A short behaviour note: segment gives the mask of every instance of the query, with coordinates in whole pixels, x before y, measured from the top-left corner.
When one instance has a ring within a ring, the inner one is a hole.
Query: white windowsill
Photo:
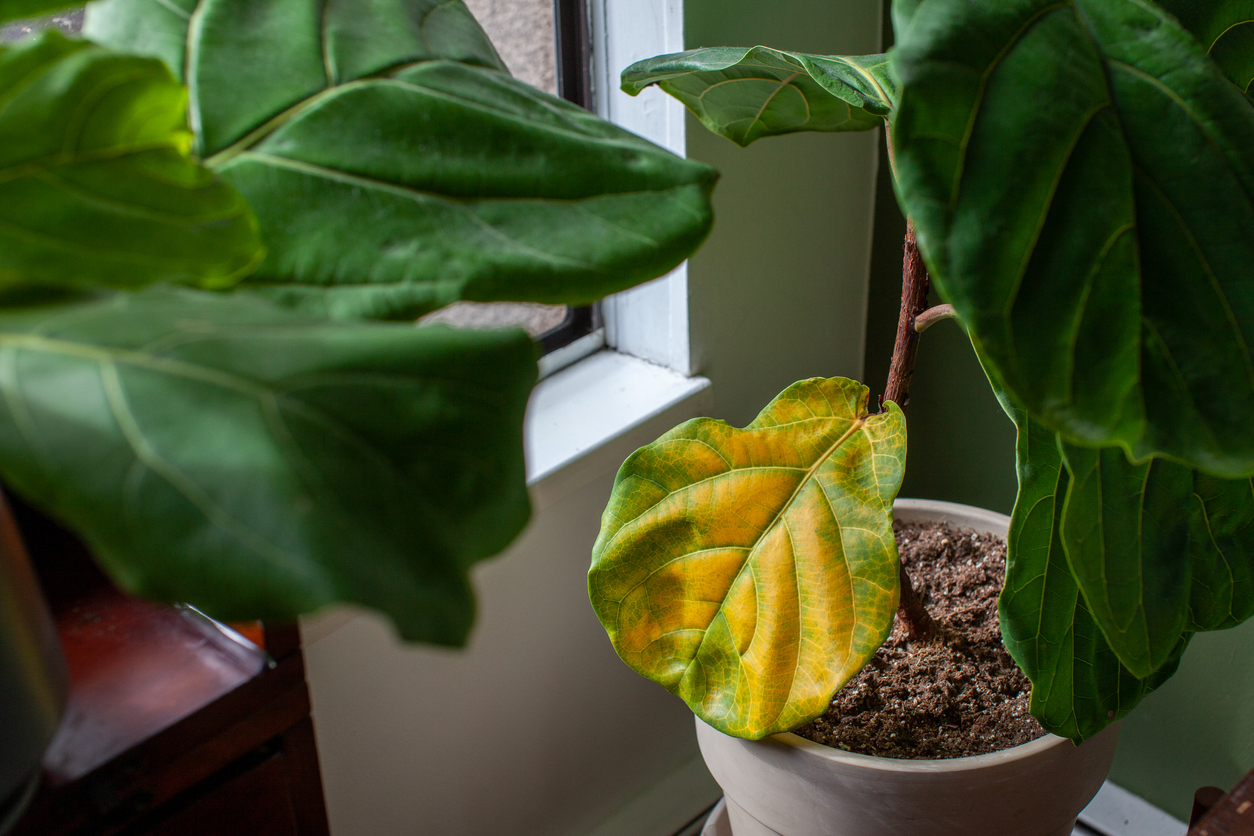
[[[1094,833],[1103,836],[1184,836],[1187,826],[1143,799],[1108,781],[1089,805],[1081,814],[1079,820],[1082,827],[1076,828],[1076,833],[1086,835]]]
[[[680,422],[708,411],[710,381],[701,377],[687,377],[669,369],[607,349],[586,358],[539,382],[532,396],[524,432],[528,478],[537,512],[606,471],[617,469],[630,452]]]

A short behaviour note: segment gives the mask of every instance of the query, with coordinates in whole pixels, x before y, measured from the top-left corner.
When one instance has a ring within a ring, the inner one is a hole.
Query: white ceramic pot
[[[1076,748],[1069,740],[1051,735],[1023,745],[992,754],[945,760],[908,760],[871,757],[824,746],[792,734],[782,734],[760,741],[746,741],[725,735],[697,719],[697,738],[708,768],[725,792],[727,814],[734,836],[1070,836],[1077,817],[1101,787],[1113,761],[1119,729],[1115,725]],[[921,500],[897,500],[895,516],[902,521],[942,521],[1005,537],[1009,523],[1007,516],[958,504]]]

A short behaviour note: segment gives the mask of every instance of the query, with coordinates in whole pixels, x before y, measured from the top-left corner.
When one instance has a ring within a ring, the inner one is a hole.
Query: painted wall
[[[1187,822],[1194,790],[1203,785],[1230,787],[1254,766],[1254,622],[1232,631],[1202,635],[1193,641],[1176,676],[1125,720],[1112,780]],[[964,502],[1010,514],[1016,490],[1014,470],[1014,429],[992,396],[964,334],[950,321],[924,333],[907,413],[909,425],[908,471],[902,495]],[[901,242],[905,225],[892,194],[891,180],[886,169],[879,177],[867,334],[867,376],[881,390],[887,371],[900,300]],[[891,38],[891,27],[885,22],[885,38]]]
[[[379,619],[336,614],[312,623],[306,634],[306,655],[329,812],[334,836],[396,835],[491,836],[663,836],[685,823],[651,820],[659,804],[639,795],[689,768],[697,756],[690,714],[682,702],[631,672],[618,660],[586,601],[585,572],[620,454],[596,462],[600,475],[548,503],[513,549],[475,574],[482,614],[468,650],[459,653],[401,646]],[[744,151],[693,126],[690,153],[722,168],[715,234],[690,267],[692,338],[696,369],[713,380],[713,414],[743,425],[787,384],[812,375],[857,374],[861,368],[876,151],[874,135],[781,139]],[[865,0],[687,0],[689,44],[752,44],[760,39],[820,51],[873,51],[880,38],[878,3]],[[668,427],[645,426],[636,443],[646,443]],[[635,799],[639,802],[627,818],[615,816]],[[713,802],[718,789],[694,783]]]
[[[745,149],[711,134],[690,118],[688,137],[689,154],[717,166],[724,174],[716,195],[716,223],[711,239],[690,264],[691,324],[695,367],[714,381],[714,398],[720,416],[741,427],[750,421],[782,388],[795,380],[815,376],[862,377],[861,329],[849,325],[865,311],[867,257],[871,216],[867,194],[873,187],[877,166],[876,133],[802,135],[765,139]],[[686,0],[686,46],[767,46],[829,54],[865,52],[879,37],[879,3],[862,0],[790,0],[770,3],[718,0]]]

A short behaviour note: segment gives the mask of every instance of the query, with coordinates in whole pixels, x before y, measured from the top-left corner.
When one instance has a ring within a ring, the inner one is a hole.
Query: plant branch
[[[927,309],[927,297],[931,286],[928,274],[918,249],[912,222],[908,218],[904,246],[902,299],[895,345],[886,389],[880,400],[881,408],[885,401],[892,401],[903,408],[909,403],[909,385],[914,369],[919,333],[915,327],[916,318]]]
[[[936,636],[937,629],[934,621],[924,606],[914,587],[904,566],[899,564],[900,596],[898,614],[910,640],[916,642],[927,642],[933,640]]]
[[[880,400],[881,408],[885,401],[891,401],[904,408],[909,400],[909,387],[915,364],[919,333],[939,318],[939,314],[927,319],[920,328],[919,319],[940,309],[927,309],[927,298],[930,287],[930,279],[918,248],[912,222],[908,218],[904,246],[902,299],[896,340],[886,389]],[[936,625],[917,594],[905,568],[903,564],[899,567],[900,597],[898,615],[911,641],[925,642],[936,637]]]
[[[928,309],[916,316],[914,325],[916,333],[921,334],[934,324],[943,320],[956,318],[956,312],[952,305],[946,304],[941,304]]]

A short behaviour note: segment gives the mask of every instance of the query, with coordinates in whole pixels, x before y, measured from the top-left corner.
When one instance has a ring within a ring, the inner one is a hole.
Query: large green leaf
[[[1254,90],[1254,0],[1209,0],[1202,2],[1195,0],[1154,0],[1157,4],[1176,16],[1183,25],[1196,36],[1227,77],[1248,93]]]
[[[1144,696],[1161,685],[1175,670],[1189,637],[1177,635],[1175,647],[1163,665],[1146,678],[1138,678],[1123,665],[1094,620],[1070,568],[1062,541],[1063,511],[1071,476],[1063,465],[1055,434],[1010,405],[1003,395],[1003,403],[1018,425],[1017,462],[1019,492],[1009,529],[1007,574],[999,605],[1002,639],[1011,655],[1033,683],[1030,710],[1046,730],[1079,741],[1092,736],[1133,709]]]
[[[20,19],[34,17],[54,12],[80,4],[74,0],[0,0],[0,23]]]
[[[924,0],[890,0],[890,11],[892,23],[895,34],[895,42],[900,40],[902,35],[911,22],[918,8]]]
[[[895,87],[888,75],[887,55],[843,57],[790,53],[759,46],[751,48],[716,47],[660,56],[633,64],[622,73],[622,89],[634,96],[653,83],[685,104],[709,130],[745,146],[762,137],[807,131],[831,132],[868,130],[882,125],[893,105]]]
[[[117,54],[84,42],[68,40],[54,31],[0,51],[0,289],[33,284],[91,284],[125,288],[163,282],[219,287],[234,284],[263,257],[255,219],[241,195],[186,155],[185,92],[159,61]]]
[[[1062,534],[1070,566],[1097,621],[1125,666],[1145,677],[1169,659],[1181,634],[1230,628],[1254,616],[1254,483],[1249,479],[1225,480],[1157,459],[1135,465],[1117,448],[1098,450],[1078,448],[1059,441],[1072,483],[1067,495]]]
[[[523,331],[479,332],[388,324],[336,323],[287,312],[256,299],[163,289],[105,299],[6,310],[0,314],[0,477],[79,532],[112,575],[126,588],[161,599],[188,601],[222,618],[291,617],[337,601],[357,602],[386,612],[406,639],[459,645],[471,626],[474,606],[466,572],[471,563],[501,550],[528,521],[521,429],[525,405],[536,374],[534,346]]]
[[[1138,465],[1130,463],[1120,448],[1088,449],[1060,443],[1064,463],[1070,478],[1062,524],[1062,539],[1073,573],[1096,620],[1124,665],[1135,675],[1144,679],[1160,669],[1172,656],[1187,626],[1190,595],[1190,521],[1193,474],[1187,467],[1157,459]]]
[[[512,80],[461,0],[269,0],[106,0],[89,6],[85,32],[107,44],[159,56],[186,76],[198,151],[246,196],[258,215],[270,255],[248,284],[286,303],[335,315],[411,316],[460,299],[584,303],[660,275],[680,263],[702,242],[712,223],[713,169],[678,157],[573,105]]]
[[[619,655],[634,669],[682,697],[699,717],[725,733],[755,739],[795,727],[823,713],[835,691],[864,666],[890,632],[898,599],[898,558],[892,527],[892,504],[902,480],[906,447],[904,418],[894,403],[883,414],[867,415],[867,387],[840,378],[807,380],[787,388],[743,431],[709,418],[687,422],[631,456],[619,472],[594,550],[589,586],[592,603]]]
[[[1189,631],[1205,631],[1228,629],[1254,617],[1254,481],[1221,479],[1196,471],[1193,475],[1193,498],[1191,518]]]
[[[1050,427],[1087,446],[1122,446],[1140,460],[1157,453],[1230,478],[1254,472],[1254,221],[1254,103],[1226,79],[1195,39],[1155,6],[1135,0],[930,0],[917,6],[893,56],[902,85],[894,130],[899,190],[934,278],[1015,398]]]

